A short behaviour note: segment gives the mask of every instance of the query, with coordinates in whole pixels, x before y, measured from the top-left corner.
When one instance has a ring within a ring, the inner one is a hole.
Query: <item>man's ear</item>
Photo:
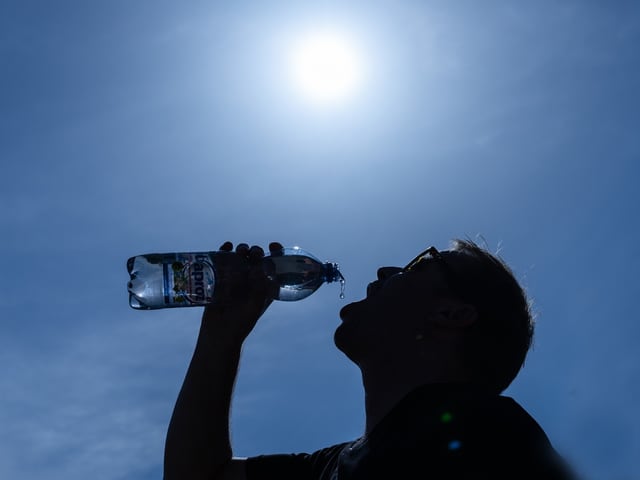
[[[452,303],[442,306],[438,309],[434,318],[437,325],[444,328],[465,328],[473,324],[477,319],[478,314],[476,308],[472,305],[461,303]]]

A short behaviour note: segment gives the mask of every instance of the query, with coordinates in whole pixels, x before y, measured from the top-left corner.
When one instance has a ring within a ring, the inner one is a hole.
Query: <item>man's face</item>
[[[359,301],[346,305],[340,312],[342,323],[336,330],[334,337],[337,347],[357,364],[365,363],[370,355],[377,357],[398,354],[419,336],[429,334],[429,316],[437,311],[444,293],[448,292],[448,288],[442,267],[436,260],[428,260],[417,269],[408,272],[398,267],[381,267],[377,273],[377,279],[368,285],[366,297]]]

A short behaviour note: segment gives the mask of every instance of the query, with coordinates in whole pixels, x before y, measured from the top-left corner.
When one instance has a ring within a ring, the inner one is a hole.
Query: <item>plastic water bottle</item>
[[[241,300],[243,292],[237,291],[248,268],[248,262],[232,252],[214,251],[205,252],[146,254],[128,258],[127,269],[131,279],[128,283],[129,304],[132,308],[145,310],[176,307],[202,306],[213,303],[226,304]],[[280,285],[276,300],[287,301],[295,301],[303,299],[315,292],[323,283],[340,282],[341,288],[340,298],[344,298],[344,278],[336,263],[323,262],[299,247],[287,247],[274,254],[266,255],[264,261],[265,273]]]

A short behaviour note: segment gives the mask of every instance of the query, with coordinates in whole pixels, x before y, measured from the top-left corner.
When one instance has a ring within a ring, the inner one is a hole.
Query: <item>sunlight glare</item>
[[[293,80],[298,91],[305,99],[318,104],[334,103],[345,99],[354,93],[361,80],[361,61],[360,56],[351,42],[344,36],[335,32],[326,31],[309,34],[303,38],[294,48],[291,59],[291,64]]]

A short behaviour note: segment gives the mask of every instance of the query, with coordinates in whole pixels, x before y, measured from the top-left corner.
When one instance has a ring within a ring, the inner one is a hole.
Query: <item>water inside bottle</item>
[[[322,263],[305,255],[286,255],[282,256],[266,257],[266,264],[267,272],[280,286],[279,293],[277,299],[283,301],[293,301],[302,299],[307,297],[316,291],[324,282],[323,267]]]
[[[335,264],[327,262],[323,263],[311,255],[299,249],[290,249],[286,255],[265,257],[265,266],[268,275],[276,281],[280,286],[277,300],[286,301],[293,301],[305,298],[312,294],[324,283],[340,280],[341,286],[341,298],[344,298],[344,278]]]

